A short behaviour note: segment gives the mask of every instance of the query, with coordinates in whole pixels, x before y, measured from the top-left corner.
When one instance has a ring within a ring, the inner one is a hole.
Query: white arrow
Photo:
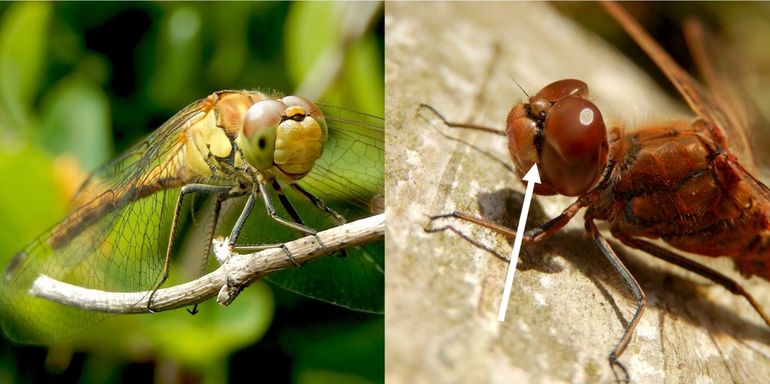
[[[525,226],[534,189],[535,183],[541,183],[536,163],[534,164],[522,179],[527,182],[527,184],[522,209],[519,220],[506,278],[503,295],[498,314],[498,321],[504,321],[506,313],[510,296],[517,263],[525,230]]]

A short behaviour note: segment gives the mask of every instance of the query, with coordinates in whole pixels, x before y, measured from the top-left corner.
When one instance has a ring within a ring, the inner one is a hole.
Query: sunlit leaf
[[[112,155],[112,138],[110,127],[109,104],[105,94],[91,83],[78,77],[71,77],[62,80],[47,93],[43,102],[40,135],[40,141],[54,154],[74,153],[84,169],[92,170],[107,161]]]
[[[273,294],[265,283],[255,283],[241,293],[238,298],[226,309],[217,304],[214,299],[199,305],[199,313],[193,316],[182,310],[167,312],[142,319],[156,346],[163,355],[189,364],[204,364],[208,361],[221,359],[225,357],[233,350],[252,344],[263,336],[272,321],[274,310]]]
[[[191,6],[176,7],[163,21],[160,39],[156,48],[157,61],[150,85],[150,92],[154,100],[162,106],[175,107],[180,97],[179,90],[188,91],[184,94],[189,101],[201,96],[191,92],[192,88],[185,85],[196,80],[195,75],[200,71],[201,51],[202,16],[198,8]]]
[[[42,76],[42,70],[44,62],[49,22],[51,14],[51,4],[44,2],[23,2],[11,5],[0,21],[0,102],[2,107],[0,114],[4,112],[7,116],[7,129],[17,129],[27,124],[31,110],[33,100]]]
[[[349,105],[348,108],[359,108],[365,111],[369,111],[374,114],[380,116],[384,115],[384,80],[382,68],[383,57],[381,48],[377,43],[373,37],[370,36],[358,43],[358,47],[349,51],[344,81],[352,96],[346,97],[356,101],[356,106]]]
[[[301,83],[323,53],[332,50],[339,46],[339,21],[342,5],[338,3],[326,2],[299,2],[293,4],[287,17],[285,29],[285,50],[287,57],[287,71],[295,84]]]
[[[3,229],[0,233],[0,258],[4,266],[15,253],[21,249],[23,245],[57,220],[64,214],[66,199],[60,193],[61,189],[55,177],[55,171],[49,156],[43,152],[32,147],[25,147],[17,152],[9,153],[0,151],[0,177],[8,183],[4,188],[0,188],[0,225]]]

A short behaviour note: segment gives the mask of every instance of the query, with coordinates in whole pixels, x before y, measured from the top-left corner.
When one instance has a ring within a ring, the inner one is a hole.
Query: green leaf
[[[357,105],[349,105],[346,107],[367,111],[378,116],[384,116],[384,92],[383,55],[381,48],[372,36],[367,36],[367,38],[359,42],[357,46],[349,51],[343,80],[350,92],[349,100],[354,100]],[[360,86],[364,84],[369,86]]]
[[[110,159],[112,152],[112,135],[110,127],[109,102],[104,92],[90,82],[78,76],[72,76],[59,81],[52,90],[47,93],[42,103],[40,141],[54,154],[72,153],[76,155],[83,169],[92,170]]]
[[[67,197],[63,196],[61,187],[57,182],[51,160],[44,152],[32,147],[27,146],[16,152],[11,153],[0,151],[0,179],[6,181],[4,187],[0,189],[0,225],[3,229],[0,233],[0,262],[5,266],[10,258],[37,235],[64,215]]]
[[[300,93],[307,97],[316,98],[328,103],[382,116],[384,103],[383,52],[374,35],[369,31],[359,35],[355,28],[349,26],[364,20],[349,21],[352,17],[361,17],[360,13],[368,14],[372,9],[370,4],[315,2],[292,3],[286,26],[286,50],[288,71],[295,84],[301,84]],[[379,10],[374,10],[373,20],[378,20]]]
[[[339,12],[342,5],[329,2],[298,2],[292,4],[285,25],[285,50],[287,58],[288,72],[293,82],[298,85],[311,70],[324,51],[339,44],[339,37],[337,31],[339,27]]]
[[[212,54],[207,69],[207,74],[219,84],[231,84],[239,80],[238,76],[243,70],[247,60],[249,51],[248,40],[248,23],[251,11],[253,11],[254,3],[240,2],[227,2],[229,3],[207,4],[206,12],[210,12],[210,17],[206,21],[210,22],[206,27],[214,29],[212,36],[215,40]]]
[[[336,321],[332,323],[310,325],[306,328],[287,330],[280,340],[281,345],[294,360],[293,374],[297,383],[369,383],[382,382],[384,375],[384,361],[381,354],[384,349],[384,319],[380,317],[361,321]]]
[[[201,48],[202,16],[198,8],[191,6],[175,7],[162,22],[161,33],[156,50],[157,63],[150,84],[150,92],[153,101],[164,107],[173,108],[179,108],[178,100],[194,100],[199,97],[191,83],[200,80],[195,77],[200,71],[200,63],[202,59]]]
[[[205,364],[210,361],[217,361],[224,358],[234,351],[254,343],[264,335],[271,324],[275,308],[272,290],[263,282],[257,282],[246,288],[232,304],[225,308],[218,305],[215,300],[209,300],[199,305],[199,313],[193,316],[181,309],[162,313],[154,316],[143,316],[141,320],[147,330],[149,336],[162,355],[192,365]]]
[[[31,112],[36,92],[41,80],[45,63],[46,44],[51,13],[51,4],[46,2],[24,2],[11,5],[3,17],[0,25],[0,122],[6,119],[9,124],[6,128],[15,129],[26,126]],[[5,119],[1,115],[6,115]]]
[[[199,312],[193,316],[183,309],[179,309],[152,314],[134,315],[117,315],[107,319],[75,339],[67,341],[81,350],[87,350],[109,358],[130,361],[140,361],[159,356],[193,366],[204,367],[213,362],[220,362],[236,350],[255,343],[265,335],[272,321],[275,310],[275,305],[272,290],[265,282],[256,282],[245,289],[229,307],[221,307],[213,298],[198,305]]]

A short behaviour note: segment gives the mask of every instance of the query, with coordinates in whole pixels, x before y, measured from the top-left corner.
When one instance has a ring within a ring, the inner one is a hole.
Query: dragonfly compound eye
[[[304,97],[291,95],[292,96],[287,96],[282,99],[283,103],[288,107],[295,106],[301,107],[305,112],[308,115],[318,122],[322,129],[325,135],[327,131],[327,127],[326,123],[325,118],[320,108],[314,103]]]
[[[540,153],[543,174],[550,184],[558,193],[568,196],[578,196],[588,191],[598,180],[607,161],[608,149],[606,129],[602,116],[598,108],[591,102],[579,96],[573,95],[564,98],[551,106],[546,118],[543,131],[543,140]]]
[[[557,102],[567,97],[572,96],[584,97],[588,95],[588,85],[582,81],[575,79],[563,79],[552,83],[546,86],[537,93],[535,97],[540,97],[553,102]]]
[[[275,138],[275,148],[273,154],[273,165],[282,172],[278,176],[290,181],[296,181],[303,177],[312,170],[316,160],[321,156],[328,134],[326,122],[321,109],[315,104],[304,98],[297,96],[287,96],[280,100],[286,107],[281,121],[278,126]]]
[[[238,138],[238,144],[242,151],[248,163],[254,167],[261,170],[265,170],[273,165],[276,138],[278,127],[282,120],[282,116],[287,106],[279,100],[268,99],[259,101],[250,107],[247,111],[244,120],[241,134]]]
[[[563,79],[552,83],[546,86],[535,95],[531,97],[529,101],[534,115],[539,116],[544,113],[546,114],[552,105],[569,96],[577,96],[583,98],[588,96],[588,85],[582,81],[574,79]]]

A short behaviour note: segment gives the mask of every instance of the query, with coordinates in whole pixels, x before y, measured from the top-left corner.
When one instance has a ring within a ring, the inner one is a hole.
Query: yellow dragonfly
[[[271,95],[262,92],[225,90],[216,92],[184,108],[142,142],[92,173],[82,185],[72,200],[73,209],[68,216],[17,254],[6,269],[1,292],[4,331],[9,338],[25,342],[47,342],[76,334],[107,315],[64,306],[28,295],[32,283],[41,274],[82,287],[110,291],[154,291],[166,281],[182,216],[196,204],[194,196],[210,197],[213,203],[206,233],[208,242],[203,257],[208,258],[224,206],[238,198],[246,201],[235,223],[229,227],[229,245],[238,248],[241,234],[255,219],[247,221],[257,201],[261,199],[268,215],[276,222],[300,234],[314,235],[316,230],[305,223],[282,187],[288,187],[325,214],[332,223],[342,223],[346,220],[316,195],[326,194],[368,210],[376,210],[383,192],[383,122],[381,118],[334,107],[319,106],[303,97]],[[273,195],[277,196],[285,215],[272,203]]]

